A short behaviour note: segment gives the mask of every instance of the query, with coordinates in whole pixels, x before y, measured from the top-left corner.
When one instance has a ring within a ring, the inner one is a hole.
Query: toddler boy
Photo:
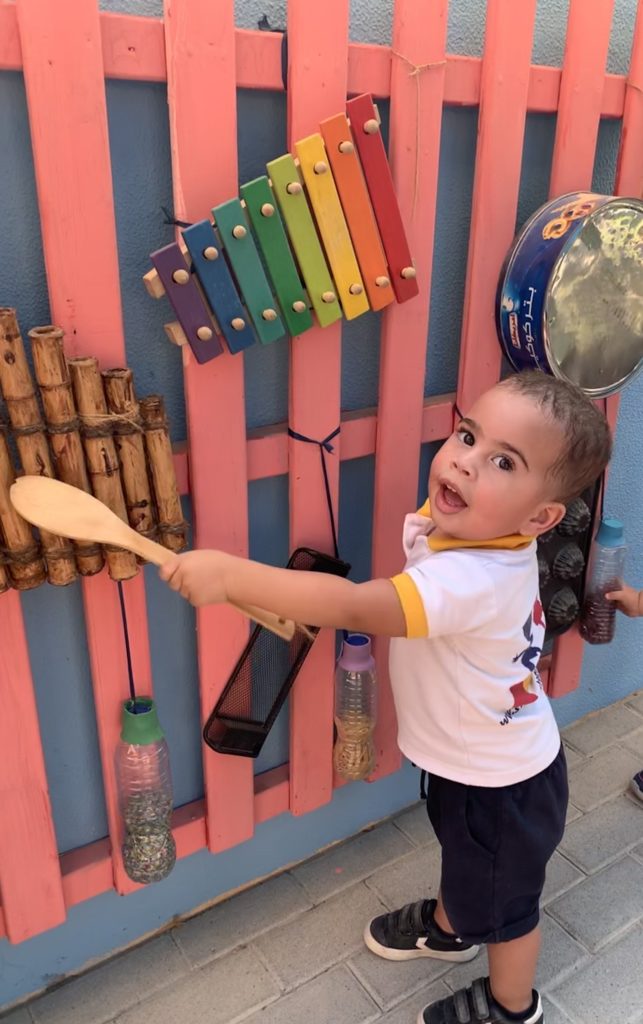
[[[611,441],[606,419],[577,387],[536,372],[512,376],[480,396],[432,462],[426,506],[406,518],[403,539],[407,565],[399,576],[357,584],[336,577],[277,569],[215,551],[195,551],[175,558],[160,571],[170,586],[196,605],[227,601],[256,605],[301,622],[391,637],[390,670],[402,752],[429,775],[427,810],[442,849],[442,878],[437,900],[422,900],[369,922],[365,942],[378,956],[397,961],[423,956],[456,962],[474,958],[481,943],[488,944],[489,976],[419,1012],[418,1024],[544,1024],[541,1000],[533,986],[539,950],[539,903],[547,864],[563,833],[567,803],[567,773],[559,733],[537,669],[546,626],[539,598],[536,538],[557,526],[570,502],[597,479],[610,458]]]

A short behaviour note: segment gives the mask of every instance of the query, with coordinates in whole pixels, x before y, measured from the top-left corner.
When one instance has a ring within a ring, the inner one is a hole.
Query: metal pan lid
[[[593,397],[602,397],[618,391],[643,368],[643,203],[633,199],[615,199],[588,216],[580,229],[561,252],[553,269],[543,315],[543,333],[550,367],[554,373],[580,386]]]

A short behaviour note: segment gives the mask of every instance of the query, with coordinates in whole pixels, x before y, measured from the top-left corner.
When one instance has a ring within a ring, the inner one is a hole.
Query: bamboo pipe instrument
[[[54,479],[36,476],[25,476],[18,479],[10,488],[10,499],[17,512],[28,522],[38,527],[75,540],[112,545],[125,549],[158,566],[162,565],[174,556],[171,551],[138,533],[96,498],[79,489]],[[257,607],[232,604],[242,613],[287,641],[291,641],[297,628],[294,622]]]

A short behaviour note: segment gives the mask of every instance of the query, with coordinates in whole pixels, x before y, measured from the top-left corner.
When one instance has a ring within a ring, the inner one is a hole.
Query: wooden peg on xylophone
[[[364,290],[361,284],[357,283],[353,283],[355,284],[351,284],[349,290],[352,295],[361,295]]]
[[[364,131],[368,134],[375,134],[379,131],[380,127],[378,122],[375,118],[366,120],[363,126]]]
[[[327,173],[328,169],[328,165],[325,162],[320,160],[315,163],[313,169],[315,174],[319,175]]]
[[[306,311],[307,307],[306,303],[300,300],[293,302],[292,307],[293,311],[297,313],[302,313]]]
[[[239,317],[235,317],[231,322],[231,327],[236,331],[243,331],[246,325],[245,320]]]
[[[355,150],[354,149],[354,144],[350,141],[346,140],[341,142],[338,147],[339,152],[346,155],[353,154]]]
[[[233,237],[238,240],[245,238],[247,234],[247,230],[244,226],[239,224],[234,227],[232,231]]]
[[[178,269],[172,274],[172,278],[175,283],[179,285],[186,285],[190,279],[190,275],[188,271],[183,269]]]
[[[265,217],[272,217],[275,212],[275,207],[270,203],[264,203],[261,207],[261,214]]]
[[[336,302],[336,296],[334,292],[329,290],[330,291],[325,291],[322,295],[322,301],[328,304]]]
[[[188,345],[188,340],[178,320],[164,325],[164,331],[171,343],[179,347],[183,347]]]
[[[273,321],[277,319],[277,311],[271,308],[265,308],[262,314],[263,319],[267,321]]]
[[[377,276],[375,284],[379,288],[388,288],[390,285],[390,279],[386,276]]]
[[[414,266],[407,266],[402,269],[401,274],[402,278],[407,280],[411,280],[416,278],[417,274],[416,270]]]
[[[297,195],[302,193],[303,189],[302,185],[298,182],[291,182],[286,186],[286,190],[289,195]]]
[[[218,258],[219,254],[218,249],[214,246],[207,246],[203,251],[203,255],[206,260],[212,261]]]

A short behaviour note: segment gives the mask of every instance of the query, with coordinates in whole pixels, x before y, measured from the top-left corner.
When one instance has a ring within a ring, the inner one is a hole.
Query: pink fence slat
[[[629,74],[627,80],[620,149],[616,174],[616,194],[630,197],[643,198],[643,0],[639,0],[635,26]]]
[[[640,0],[635,28],[623,121],[615,185],[615,194],[643,198],[643,4]],[[583,655],[583,643],[577,630],[572,630],[558,641],[554,650],[548,690],[551,697],[563,696],[579,685]],[[613,396],[607,402],[607,412],[610,424],[615,430],[618,413],[619,396]]]
[[[289,64],[288,113],[288,138],[291,151],[296,141],[318,130],[319,122],[344,110],[347,92],[347,72],[349,0],[327,0],[322,4],[310,4],[305,0],[295,0],[288,5]],[[300,672],[291,695],[290,734],[290,808],[293,814],[304,814],[329,801],[332,794],[333,688],[334,632],[322,630]],[[322,441],[340,425],[341,365],[341,325],[322,328],[317,327],[290,341],[290,381],[289,426],[299,434]],[[290,550],[304,544],[331,553],[333,548],[318,447],[289,440]],[[332,442],[335,450],[327,459],[333,507],[337,516],[341,435]]]
[[[165,29],[175,216],[193,222],[208,216],[212,206],[238,195],[235,72],[234,0],[165,0]],[[243,365],[241,357],[226,355],[199,366],[186,346],[183,351],[190,452],[190,470],[196,546],[222,548],[238,555],[248,555],[247,479]],[[206,797],[208,847],[214,852],[251,838],[254,825],[252,761],[215,754],[204,746],[204,773]],[[204,718],[210,713],[247,639],[248,626],[239,614],[226,607],[201,609],[196,616],[201,705]],[[216,131],[204,127],[203,104],[216,101]]]
[[[68,350],[72,355],[93,354],[106,366],[124,365],[125,358],[99,17],[95,0],[69,0],[63,12],[50,5],[43,8],[39,0],[20,0],[17,6],[52,321],[64,328]],[[82,582],[110,836],[112,841],[115,883],[119,892],[129,892],[134,886],[124,872],[120,852],[120,833],[113,756],[119,732],[119,703],[128,696],[127,671],[117,589],[105,574]],[[145,606],[144,582],[141,576],[125,586],[126,606],[131,610],[134,670],[139,686],[151,693],[151,670]]]
[[[499,274],[515,232],[517,205],[521,170],[530,64],[536,7],[536,0],[528,0],[518,5],[509,0],[488,0],[474,184],[458,388],[458,407],[465,413],[477,396],[498,380],[501,362],[501,351],[497,336],[494,305]]]
[[[590,5],[584,0],[570,0],[565,51],[564,55],[550,186],[550,196],[556,196],[591,187],[604,86],[605,70],[614,5],[614,0],[594,0]]]
[[[424,388],[440,146],[448,7],[448,0],[436,0],[428,8],[411,0],[397,0],[394,17],[390,123],[390,164],[419,284],[420,294],[405,304],[388,307],[384,313],[381,346],[376,448],[372,564],[373,577],[388,577],[400,570],[402,524],[405,514],[415,509],[424,405]],[[399,768],[400,757],[396,741],[396,720],[388,678],[387,655],[388,644],[378,639],[374,647],[379,681],[379,709],[376,736],[377,764],[374,779]]]
[[[550,196],[554,197],[571,191],[591,189],[599,124],[605,66],[608,49],[614,0],[599,0],[590,8],[577,0],[571,0],[569,13],[550,186]],[[556,641],[552,655],[547,691],[551,697],[559,697],[577,688],[580,682],[584,648],[578,629],[574,627]]]
[[[37,711],[19,596],[14,590],[0,596],[0,823],[0,886],[6,931],[11,942],[20,942],[40,932],[61,924],[66,918],[61,876],[41,743]]]

